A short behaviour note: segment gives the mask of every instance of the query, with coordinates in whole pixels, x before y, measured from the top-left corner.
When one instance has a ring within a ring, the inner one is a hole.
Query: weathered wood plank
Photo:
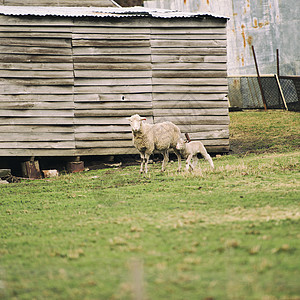
[[[196,108],[190,109],[184,109],[182,108],[178,109],[174,108],[171,108],[167,109],[154,109],[152,114],[156,117],[171,116],[169,117],[176,116],[189,116],[187,117],[196,116],[228,116],[228,109],[226,108],[218,108],[200,109]]]
[[[153,55],[151,56],[153,64],[154,63],[204,63],[202,62],[209,63],[226,63],[227,59],[226,55],[220,56],[214,56],[188,55],[183,54],[179,55]]]
[[[0,100],[0,109],[5,109],[24,110],[31,109],[36,110],[51,109],[55,110],[64,109],[71,109],[75,108],[73,103],[69,101],[65,102],[57,102],[59,101],[53,102],[44,102],[46,101],[38,102],[29,101],[13,102],[5,102]]]
[[[85,27],[97,27],[99,33],[100,29],[101,28],[103,27],[116,28],[114,27],[127,28],[129,33],[132,28],[145,28],[149,30],[150,33],[150,22],[149,18],[142,18],[144,17],[138,18],[118,18],[120,19],[112,18],[100,18],[88,17],[86,18],[74,18],[73,21],[74,27],[84,26]]]
[[[73,71],[64,71],[56,70],[58,71],[45,70],[39,71],[41,70],[20,70],[22,71],[16,70],[2,70],[0,74],[1,77],[6,77],[8,78],[13,77],[11,78],[21,77],[26,78],[24,77],[35,78],[73,78]]]
[[[206,35],[219,34],[226,35],[226,27],[221,27],[203,28],[199,28],[199,26],[192,27],[188,28],[188,27],[185,28],[173,27],[174,26],[167,28],[159,28],[152,27],[151,30],[151,37],[157,35],[190,35]]]
[[[226,47],[227,42],[225,38],[225,40],[219,40],[213,39],[215,40],[175,40],[177,41],[171,40],[151,40],[151,47],[156,48],[163,48],[167,47],[174,48],[198,48],[196,47],[205,48],[222,48]]]
[[[63,34],[67,33],[68,37],[72,37],[72,32],[73,28],[72,27],[60,26],[39,26],[34,24],[36,23],[32,22],[29,26],[24,25],[22,26],[3,25],[0,25],[0,33],[4,32],[4,36],[5,38],[5,33],[10,34],[11,31],[11,34],[17,33],[18,34],[33,34],[33,36],[40,33],[43,34],[50,34],[50,38],[52,35],[57,36],[54,34],[58,34],[58,38],[61,33]]]
[[[194,133],[189,133],[189,138],[190,136],[191,140],[200,140],[217,139],[228,139],[229,137],[229,131],[228,129],[226,130],[207,131]]]
[[[32,55],[12,54],[1,54],[0,57],[0,62],[9,63],[72,63],[72,57],[69,52],[68,55],[64,56],[63,55],[59,56],[53,55],[50,56],[46,55],[42,55],[36,54],[38,55],[32,54]]]
[[[128,120],[124,117],[110,117],[94,118],[91,117],[87,118],[75,118],[74,120],[74,124],[77,125],[125,125],[129,126],[129,124]]]
[[[74,56],[74,62],[77,63],[129,63],[138,63],[151,62],[151,56],[149,55],[145,55],[141,54],[137,55],[124,55],[126,54],[118,55],[96,55],[92,55]]]
[[[172,93],[153,93],[153,99],[155,104],[155,101],[180,101],[178,102],[187,101],[206,101],[210,100],[214,101],[223,100],[226,94],[213,93],[209,94],[205,94],[197,92],[190,94],[183,93],[177,92],[179,93],[174,93],[170,92]]]
[[[46,125],[51,125],[55,124],[60,125],[73,125],[74,123],[74,118],[72,117],[67,117],[69,118],[63,117],[52,117],[51,115],[51,118],[43,117],[45,118],[27,117],[22,118],[10,117],[6,117],[0,118],[0,125],[39,125],[37,126]]]
[[[227,86],[217,86],[219,85],[213,86],[207,86],[209,85],[204,86],[200,86],[198,85],[194,86],[180,85],[154,85],[153,88],[153,92],[157,93],[160,92],[168,93],[172,92],[191,93],[197,92],[210,93],[225,93],[229,92]]]
[[[59,48],[35,47],[15,46],[0,46],[0,54],[35,54],[39,55],[43,54],[47,55],[51,54],[52,55],[71,55],[71,48]]]
[[[71,117],[69,118],[74,117],[74,115],[73,110],[30,110],[32,109],[24,110],[11,110],[7,109],[5,110],[0,110],[0,117]]]
[[[75,78],[75,86],[122,86],[127,85],[125,86],[134,85],[151,85],[151,80],[150,76],[147,78],[136,77],[132,78],[125,78],[127,77],[121,78],[107,78],[108,76],[104,76],[107,77],[104,79],[93,79],[97,76],[91,76],[89,77],[94,77],[92,78]],[[106,71],[104,71],[102,75],[103,76],[105,75]]]
[[[229,139],[205,139],[200,141],[206,146],[210,145],[211,146],[219,146],[223,145],[224,146],[228,145],[229,147]]]
[[[154,71],[159,70],[181,70],[179,71],[188,70],[215,70],[221,70],[225,71],[227,70],[226,63],[153,63],[153,69]]]
[[[21,157],[28,156],[26,157],[39,156],[78,156],[74,147],[73,149],[38,149],[40,148],[34,149],[0,149],[0,156],[14,156],[18,157],[23,156]]]
[[[107,102],[96,102],[98,103],[92,102],[76,102],[75,105],[75,109],[91,109],[89,110],[98,109],[103,109],[101,110],[110,109],[129,109],[127,108],[134,109],[151,109],[152,107],[152,103],[147,101],[140,102],[126,101],[116,101],[114,102],[111,101]],[[1,106],[1,101],[0,103],[0,108]]]
[[[149,47],[130,47],[125,48],[125,47],[114,48],[110,47],[106,48],[100,47],[99,48],[95,47],[74,47],[73,50],[74,55],[106,55],[106,54],[110,55],[114,54],[123,55],[130,54],[139,55],[139,54],[143,55],[147,54],[151,54],[151,51]],[[0,52],[5,51],[1,49],[3,47],[0,47]],[[198,48],[201,49],[205,49],[203,48]],[[6,53],[8,52],[3,52]]]
[[[133,144],[132,140],[109,140],[107,141],[76,141],[76,149],[79,148],[118,148],[129,147],[133,145]],[[1,144],[0,142],[0,146],[1,148]]]
[[[76,39],[72,41],[73,46],[76,47],[127,47],[149,47],[150,45],[150,41],[148,40],[130,40],[132,39],[124,40],[107,40],[87,39],[80,39],[76,40]]]
[[[117,103],[122,102],[140,101],[151,102],[152,100],[152,96],[151,92],[147,92],[149,93],[135,93],[127,94],[129,93],[115,94],[105,94],[101,93],[97,94],[76,94],[74,95],[74,99],[75,103],[78,102],[99,102],[99,103],[108,101],[112,102],[117,101]]]
[[[121,70],[74,70],[75,76],[75,77],[79,78],[86,78],[84,77],[91,78],[124,78],[124,80],[127,78],[143,78],[141,77],[151,78],[152,73],[151,70],[141,71]],[[77,79],[75,78],[75,82],[77,82]]]
[[[52,38],[61,40],[62,39],[71,39],[72,37],[71,32],[32,32],[32,28],[27,31],[17,30],[14,33],[9,27],[5,27],[11,30],[8,30],[3,32],[1,28],[3,26],[0,26],[0,38],[7,38],[9,41],[9,38],[43,38],[52,39]],[[10,43],[8,44],[4,44],[7,45],[13,45]],[[43,42],[43,45],[45,45],[45,42]]]
[[[219,85],[226,86],[227,84],[227,78],[178,78],[153,78],[152,81],[154,85],[159,85],[157,84],[164,85],[212,85],[221,86]]]
[[[64,95],[56,94],[52,94],[54,95],[48,94],[23,94],[9,95],[11,94],[6,95],[0,94],[0,101],[7,102],[7,101],[12,102],[16,101],[17,102],[32,102],[36,101],[37,102],[43,101],[60,102],[64,102],[69,101],[73,102],[73,98],[74,98],[72,94],[62,94]]]
[[[162,122],[166,121],[170,121],[178,125],[190,124],[191,125],[213,125],[217,124],[228,125],[229,123],[229,117],[227,116],[182,116],[170,117],[165,116],[163,117],[154,117],[154,123]]]
[[[16,94],[72,94],[73,92],[73,86],[28,86],[8,85],[9,86],[0,85],[0,94],[8,95],[11,94],[11,95]]]
[[[174,54],[178,55],[182,55],[183,52],[186,55],[226,55],[227,51],[226,52],[226,48],[151,48],[151,53],[155,55],[163,54],[174,55]]]
[[[0,142],[0,149],[70,149],[75,148],[75,141],[49,142],[43,142],[40,141],[36,142]]]
[[[196,17],[198,18],[186,19],[180,19],[182,18],[172,20],[172,26],[171,26],[170,25],[170,21],[167,19],[151,19],[151,29],[156,28],[166,28],[170,29],[170,27],[173,29],[177,28],[182,29],[186,27],[191,28],[217,28],[215,27],[222,28],[226,28],[227,20],[225,19],[217,19],[213,17]]]
[[[32,16],[10,16],[0,15],[0,25],[6,26],[10,25],[15,26],[19,26],[23,25],[28,26],[32,26],[34,23],[34,26],[72,26],[73,24],[73,19],[71,18],[59,17],[53,17],[43,16],[43,18]]]
[[[110,93],[108,94],[117,93],[122,93],[120,94],[127,93],[148,93],[152,92],[152,86],[148,85],[141,85],[137,86],[75,86],[74,91],[75,94],[84,93],[93,93],[91,94],[100,93]]]
[[[134,34],[136,33],[130,31],[130,29],[125,30],[120,35],[119,32],[116,34],[112,32],[110,33],[103,33],[102,29],[100,34],[98,31],[97,33],[73,33],[72,35],[72,39],[75,40],[81,39],[84,40],[149,40],[150,38],[150,34]]]
[[[102,155],[117,155],[134,154],[138,154],[138,153],[137,149],[133,146],[129,147],[117,148],[100,148],[76,149],[76,156],[83,156]]]
[[[86,34],[103,34],[110,35],[121,34],[126,36],[131,35],[145,35],[149,36],[151,31],[150,28],[144,27],[130,27],[126,26],[122,27],[111,27],[109,26],[105,27],[101,27],[101,33],[98,27],[92,27],[88,25],[87,26],[83,26],[77,27],[79,26],[74,26],[72,29],[73,35],[75,38],[78,34],[78,36],[83,33]]]
[[[153,78],[199,78],[203,77],[207,78],[209,77],[213,78],[220,77],[227,77],[227,71],[223,70],[191,70],[193,71],[187,70],[182,70],[184,71],[177,69],[179,70],[153,70],[152,75]]]
[[[99,126],[95,125],[88,125],[76,126],[74,127],[74,131],[76,134],[87,133],[118,133],[123,132],[131,133],[131,128],[128,121],[128,124],[126,125],[103,125]]]
[[[3,70],[27,70],[36,71],[40,70],[49,71],[47,70],[54,71],[66,71],[68,70],[73,71],[73,64],[71,63],[30,63],[32,62],[25,63],[21,63],[15,62],[17,63],[7,62],[2,62],[4,63],[0,63],[0,69]],[[1,71],[1,76],[3,76]],[[13,76],[16,77],[18,76]]]
[[[207,131],[209,132],[212,131],[224,130],[228,130],[228,125],[223,125],[219,124],[215,125],[198,125],[184,124],[180,124],[182,125],[178,125],[182,133],[195,133]]]
[[[67,39],[63,38],[64,39],[52,38],[10,38],[6,37],[8,38],[0,38],[0,45],[3,46],[16,46],[37,47],[44,47],[67,48],[71,48],[71,39]]]
[[[223,34],[188,34],[186,33],[178,34],[175,32],[171,32],[173,33],[163,34],[151,34],[151,40],[176,40],[176,44],[177,42],[177,40],[226,40],[227,38],[225,33]]]
[[[15,86],[46,86],[44,85],[53,86],[73,86],[74,82],[74,78],[42,78],[44,79],[36,78],[0,78],[0,85],[4,85],[6,86],[10,85]]]
[[[102,141],[121,140],[131,140],[132,138],[132,133],[130,132],[117,132],[97,133],[89,133],[86,132],[82,133],[75,133],[75,139],[77,144],[77,141]]]
[[[0,145],[2,141],[3,142],[33,142],[31,141],[38,142],[45,142],[70,141],[74,141],[74,134],[72,133],[61,133],[56,132],[56,133],[43,132],[42,135],[39,131],[38,133],[34,132],[23,132],[19,133],[15,132],[5,133],[1,132],[0,135]]]
[[[228,108],[228,102],[226,101],[191,101],[187,100],[185,101],[153,101],[152,105],[153,109],[167,109],[165,110],[172,109],[181,109],[188,108],[192,109],[213,108]]]
[[[130,116],[134,114],[147,115],[149,116],[153,114],[153,113],[152,109],[122,109],[108,110],[110,109],[102,110],[94,110],[91,109],[87,110],[75,110],[74,113],[75,118],[84,117],[117,117],[124,116],[124,118]],[[1,112],[0,110],[0,114],[1,116]]]
[[[74,69],[77,70],[151,70],[152,68],[150,62],[145,61],[147,62],[143,63],[118,63],[74,63]]]
[[[60,133],[64,133],[73,134],[74,130],[73,126],[63,126],[55,125],[51,126],[37,125],[1,125],[0,128],[0,134],[2,137],[2,133],[15,133],[22,134],[37,133],[41,134],[46,133],[54,133],[52,134]]]

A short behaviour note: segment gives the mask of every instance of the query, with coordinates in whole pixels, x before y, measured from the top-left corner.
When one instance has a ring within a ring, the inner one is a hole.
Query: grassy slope
[[[1,234],[0,257],[0,294],[1,298],[33,299],[131,299],[132,288],[142,288],[138,281],[143,277],[138,275],[134,285],[131,277],[143,272],[144,296],[148,299],[298,299],[300,295],[299,281],[300,277],[299,192],[299,154],[292,139],[285,139],[286,131],[278,130],[282,138],[277,137],[276,152],[273,146],[273,127],[266,127],[263,132],[252,125],[260,126],[262,118],[268,116],[268,125],[273,121],[280,128],[285,127],[288,121],[292,125],[289,132],[299,133],[298,114],[282,112],[244,112],[231,114],[233,141],[238,144],[240,132],[244,132],[237,154],[214,159],[216,172],[209,171],[207,163],[201,161],[202,172],[176,174],[176,163],[168,164],[168,170],[164,175],[159,171],[160,165],[150,165],[151,178],[141,178],[138,173],[138,166],[115,169],[107,169],[61,176],[57,179],[30,181],[0,187]],[[245,134],[257,141],[267,136],[268,144],[255,150],[263,154],[244,154],[250,150],[244,146]]]

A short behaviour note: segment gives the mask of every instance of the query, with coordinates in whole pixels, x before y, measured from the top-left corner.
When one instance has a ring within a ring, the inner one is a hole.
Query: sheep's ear
[[[126,117],[127,120],[131,120],[131,117]]]
[[[144,118],[141,118],[142,121],[146,121],[148,119]]]

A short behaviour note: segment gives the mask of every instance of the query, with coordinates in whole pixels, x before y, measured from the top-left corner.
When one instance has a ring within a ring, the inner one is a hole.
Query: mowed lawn
[[[231,122],[230,131],[233,151],[228,155],[213,158],[216,167],[215,171],[210,170],[207,162],[201,159],[200,169],[190,173],[176,173],[177,162],[170,162],[165,173],[160,173],[160,163],[149,165],[150,176],[141,177],[138,165],[105,169],[62,175],[57,178],[22,182],[0,186],[1,237],[0,248],[0,299],[9,299],[204,299],[208,300],[227,299],[300,299],[300,155],[299,144],[300,128],[299,113],[280,111],[246,111],[230,113]]]

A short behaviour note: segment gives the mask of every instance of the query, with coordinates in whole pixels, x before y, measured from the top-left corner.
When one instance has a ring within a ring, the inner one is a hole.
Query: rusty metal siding
[[[279,1],[281,0],[177,0],[145,0],[144,7],[177,9],[182,11],[203,12],[208,12],[214,14],[226,15],[230,17],[227,28],[228,46],[228,75],[234,75],[255,74],[255,68],[251,51],[251,46],[255,45],[260,72],[266,74],[276,72],[276,49],[280,49],[280,67],[282,75],[300,75],[300,56],[299,45],[300,35],[299,31],[300,21],[299,17],[300,13],[300,9],[299,0]]]

